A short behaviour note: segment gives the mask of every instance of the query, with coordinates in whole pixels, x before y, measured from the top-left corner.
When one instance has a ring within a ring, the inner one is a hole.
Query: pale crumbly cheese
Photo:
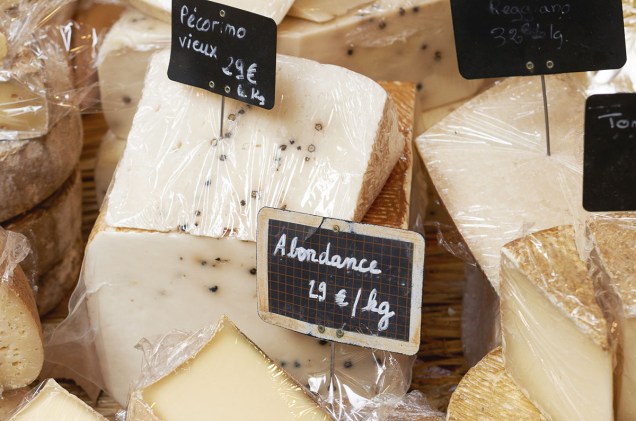
[[[492,351],[477,364],[467,372],[451,396],[447,412],[447,421],[488,420],[544,421],[546,421],[539,410],[528,400],[505,371],[501,346]]]
[[[5,279],[1,276],[5,271],[7,265],[5,258],[11,251],[0,249],[0,390],[5,389],[10,390],[27,386],[35,380],[41,371],[44,360],[44,354],[41,328],[31,285],[18,265],[11,276]]]
[[[190,421],[245,419],[259,419],[265,416],[269,419],[281,420],[328,420],[332,419],[303,388],[242,333],[229,319],[223,318],[219,323],[212,337],[196,354],[154,383],[132,393],[127,421],[177,421],[186,419]],[[250,402],[246,404],[245,399],[248,395]]]
[[[302,57],[348,68],[376,80],[392,80],[411,81],[417,85],[417,109],[422,110],[433,108],[474,95],[484,83],[478,80],[466,80],[459,73],[454,43],[450,6],[450,2],[446,0],[417,0],[413,1],[380,1],[364,7],[356,7],[348,13],[327,22],[320,23],[288,16],[279,26],[277,47],[279,53]]]
[[[110,130],[121,139],[126,140],[131,127],[133,118],[143,89],[144,79],[150,58],[157,50],[168,47],[170,43],[170,24],[152,18],[133,9],[129,9],[123,13],[107,34],[99,51],[97,62],[102,109]]]
[[[248,240],[255,239],[256,217],[261,207],[268,206],[356,221],[362,218],[382,188],[404,148],[404,139],[399,130],[396,110],[385,90],[369,79],[345,69],[294,57],[278,56],[276,106],[270,111],[229,100],[225,101],[223,135],[219,139],[220,96],[172,81],[166,76],[169,53],[164,51],[153,56],[146,78],[145,87],[122,160],[117,169],[110,194],[105,220],[109,226],[165,231],[178,231],[214,237],[229,235]]]
[[[220,0],[215,3],[224,4],[233,7],[244,10],[271,18],[278,24],[284,17],[293,3],[293,0]],[[131,5],[145,14],[166,22],[171,22],[172,0],[127,0]],[[191,10],[190,13],[196,13]]]
[[[35,391],[35,395],[26,400],[18,411],[11,416],[7,421],[50,421],[54,420],[75,421],[107,421],[104,417],[99,414],[78,398],[67,391],[52,379],[48,380]]]
[[[601,308],[597,302],[597,295],[585,264],[580,258],[576,249],[574,231],[571,226],[562,226],[535,233],[505,245],[502,249],[501,282],[501,309],[503,349],[506,370],[526,396],[550,419],[555,421],[582,420],[613,420],[613,373],[615,337],[608,327]]]
[[[583,121],[585,98],[584,90],[576,78],[568,75],[547,77],[547,90],[551,123],[552,155],[547,157],[542,91],[539,78],[511,78],[495,86],[462,106],[416,140],[417,147],[438,193],[470,251],[496,291],[499,291],[499,274],[500,250],[503,245],[523,235],[560,225],[571,224],[582,218],[582,189]]]
[[[305,335],[268,324],[260,319],[257,313],[256,284],[256,244],[231,238],[214,238],[194,236],[181,233],[165,233],[109,228],[99,219],[86,250],[83,272],[83,281],[88,292],[87,303],[91,324],[96,333],[95,346],[106,389],[121,405],[126,403],[132,382],[139,377],[143,355],[133,347],[143,338],[150,338],[173,330],[196,331],[225,314],[232,318],[256,344],[295,379],[315,392],[325,393],[329,374],[330,347],[327,343]],[[405,393],[405,385],[391,379],[395,372],[389,361],[400,361],[406,371],[411,367],[399,356],[338,344],[336,348],[335,371],[337,377],[349,379],[348,386],[361,396],[372,397],[377,393],[376,383],[381,390]],[[384,374],[377,380],[378,373]]]
[[[587,222],[587,231],[593,247],[590,257],[592,273],[598,283],[603,303],[607,309],[606,313],[610,314],[610,321],[617,324],[622,336],[621,350],[617,373],[618,395],[617,420],[627,420],[636,419],[636,353],[636,213],[623,213],[621,214],[604,214],[596,215]]]
[[[95,169],[95,180],[97,201],[98,205],[102,203],[107,193],[114,173],[120,159],[123,154],[127,141],[117,138],[113,132],[109,131],[103,138],[97,155]]]

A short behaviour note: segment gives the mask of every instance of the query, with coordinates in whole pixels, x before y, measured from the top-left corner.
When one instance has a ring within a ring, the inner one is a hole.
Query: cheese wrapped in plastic
[[[26,239],[23,235],[0,229],[0,382],[0,391],[17,389],[28,385],[36,379],[42,369],[44,358],[44,351],[41,327],[31,284],[18,264],[29,254],[29,247]]]
[[[89,362],[78,369],[124,405],[129,395],[131,382],[139,375],[141,355],[133,348],[141,338],[164,334],[174,329],[196,331],[226,313],[265,352],[299,382],[317,394],[328,395],[327,379],[330,368],[330,348],[322,341],[268,324],[259,319],[256,309],[256,264],[255,217],[264,205],[347,219],[361,219],[383,186],[405,147],[405,135],[400,133],[396,108],[385,91],[375,82],[347,70],[292,57],[278,56],[276,106],[269,112],[226,99],[223,118],[224,133],[219,137],[220,99],[210,93],[173,82],[167,79],[168,52],[161,52],[153,57],[127,146],[86,251],[81,282],[71,302],[74,313],[51,341],[51,359],[71,365]],[[378,395],[404,396],[409,384],[413,358],[337,344],[335,352],[335,370],[341,385],[336,394],[347,414],[355,414],[359,405]],[[90,366],[89,358],[67,358],[69,343],[85,345],[98,359],[99,367]]]
[[[32,391],[13,412],[6,421],[47,421],[52,420],[75,421],[105,421],[106,419],[91,408],[77,397],[71,394],[62,387],[53,379],[49,379],[41,384]]]
[[[590,244],[589,270],[598,290],[599,301],[604,307],[608,322],[615,326],[621,341],[619,347],[616,375],[617,393],[617,420],[627,420],[636,418],[636,404],[633,397],[636,393],[636,213],[611,213],[607,214],[594,214],[587,220],[587,234]]]
[[[605,318],[604,310],[598,302],[598,292],[576,247],[573,226],[560,226],[532,234],[509,243],[502,248],[501,283],[501,310],[503,351],[506,370],[526,396],[550,420],[614,420],[614,369],[616,361],[617,331]]]

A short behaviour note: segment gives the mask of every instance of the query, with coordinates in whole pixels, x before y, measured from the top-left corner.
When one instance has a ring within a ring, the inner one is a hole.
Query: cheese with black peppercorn
[[[256,312],[255,243],[247,241],[255,238],[256,214],[265,205],[359,221],[381,189],[404,148],[404,138],[398,131],[397,114],[386,92],[373,81],[344,69],[293,57],[278,56],[276,107],[270,112],[226,99],[223,135],[219,136],[220,99],[215,95],[167,80],[168,52],[161,52],[153,57],[146,80],[146,85],[123,157],[119,165],[101,217],[88,243],[83,274],[87,307],[97,335],[95,345],[107,391],[122,404],[126,401],[130,383],[139,373],[141,356],[133,347],[141,339],[176,329],[197,330],[224,313],[232,317],[261,348],[303,385],[318,393],[326,392],[330,350],[326,343],[261,321]],[[399,364],[403,357],[338,345],[336,349],[336,373],[353,381],[348,384],[354,392],[366,397],[385,392],[405,393],[410,364]]]

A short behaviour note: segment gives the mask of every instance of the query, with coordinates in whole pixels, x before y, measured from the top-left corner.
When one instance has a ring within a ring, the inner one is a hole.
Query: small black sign
[[[588,98],[586,105],[583,192],[583,205],[586,210],[591,212],[636,211],[636,94],[626,93],[624,94],[615,94],[595,95]]]
[[[259,312],[266,321],[320,338],[408,354],[415,354],[419,347],[424,242],[421,235],[411,232],[265,208],[259,215],[258,262]]]
[[[451,0],[454,30],[460,73],[468,79],[565,73],[621,68],[626,62],[625,40],[621,0]]]
[[[225,5],[205,0],[172,0],[172,44],[168,76],[171,80],[204,89],[249,104],[272,110],[275,100],[276,46],[277,27],[275,21],[270,18]]]

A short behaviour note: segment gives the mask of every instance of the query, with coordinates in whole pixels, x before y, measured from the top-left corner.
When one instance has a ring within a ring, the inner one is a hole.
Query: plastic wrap
[[[532,402],[550,419],[604,420],[613,419],[613,376],[618,332],[606,320],[601,307],[597,302],[598,294],[584,261],[579,258],[573,226],[560,226],[529,235],[506,245],[502,248],[501,289],[502,342],[506,370]]]
[[[42,339],[42,332],[31,285],[20,268],[19,264],[29,253],[28,242],[24,236],[0,228],[0,370],[0,396],[3,390],[14,390],[28,385],[36,379],[43,365],[44,355]]]
[[[32,390],[23,400],[21,404],[10,414],[6,421],[48,421],[52,420],[59,421],[104,421],[107,419],[100,415],[78,398],[67,391],[52,379],[45,381]]]
[[[293,3],[293,0],[221,0],[216,3],[226,4],[233,7],[245,10],[272,18],[277,24],[281,21]],[[130,4],[142,12],[155,18],[169,23],[171,18],[172,3],[171,0],[128,0]]]
[[[303,57],[325,63],[340,65],[376,80],[394,80],[411,81],[417,85],[417,110],[422,111],[474,95],[484,83],[478,80],[467,81],[459,75],[452,30],[450,3],[444,0],[381,0],[367,4],[361,4],[342,15],[325,22],[318,22],[325,13],[333,15],[344,7],[344,1],[335,6],[330,2],[318,2],[320,6],[296,4],[296,15],[304,10],[306,19],[288,17],[278,26],[278,53]],[[350,2],[349,6],[356,5],[361,2]]]
[[[597,289],[599,302],[603,307],[606,318],[616,332],[620,340],[618,348],[616,378],[617,420],[627,420],[636,418],[636,404],[633,398],[636,393],[636,213],[592,214],[587,222],[587,231],[590,252],[589,269]]]
[[[138,346],[144,351],[144,366],[141,379],[135,387],[128,410],[128,421],[152,419],[173,419],[165,412],[168,408],[181,416],[187,407],[203,419],[218,417],[227,419],[227,411],[234,417],[254,418],[239,411],[261,411],[277,419],[312,419],[363,420],[438,420],[442,414],[432,410],[423,396],[417,392],[406,396],[387,394],[380,394],[372,400],[357,403],[358,413],[348,414],[342,407],[337,393],[319,400],[324,409],[319,409],[315,400],[318,396],[295,382],[278,366],[226,319],[222,319],[218,326],[205,328],[193,334],[173,333],[162,336],[154,343],[144,339]],[[177,390],[190,390],[193,396],[191,401],[176,400],[168,398]],[[282,400],[284,408],[281,414],[275,415],[278,400]],[[337,389],[338,378],[335,374],[333,390]],[[152,410],[164,411],[162,418]],[[271,380],[261,381],[273,377],[273,390]],[[272,391],[276,394],[272,397],[267,397]],[[224,371],[223,366],[232,367]]]
[[[546,78],[551,123],[552,155],[547,155],[542,93],[539,78],[514,78],[504,81],[467,103],[417,139],[418,148],[439,195],[473,256],[497,292],[499,288],[499,251],[504,244],[525,234],[559,225],[577,223],[577,227],[582,227],[585,214],[581,206],[582,193],[583,122],[585,98],[584,85],[577,76],[561,75]]]
[[[122,405],[127,402],[131,381],[139,375],[141,355],[132,348],[142,337],[151,337],[175,329],[195,331],[225,313],[235,320],[252,340],[302,384],[325,396],[330,350],[322,341],[261,322],[256,312],[256,245],[247,239],[254,238],[256,213],[266,205],[349,219],[360,219],[381,189],[404,148],[404,137],[399,133],[396,112],[385,91],[370,80],[346,70],[301,59],[279,56],[276,106],[273,111],[265,111],[226,99],[223,137],[219,137],[220,99],[212,94],[167,80],[167,52],[161,52],[153,58],[142,98],[124,154],[101,214],[88,245],[80,283],[71,301],[72,315],[54,334],[47,349],[50,361],[67,365],[105,389]],[[347,401],[345,410],[355,414],[357,405],[385,392],[401,396],[408,390],[413,358],[338,344],[335,351],[339,393]],[[70,359],[69,350],[83,349]],[[99,366],[88,357],[97,355]]]

